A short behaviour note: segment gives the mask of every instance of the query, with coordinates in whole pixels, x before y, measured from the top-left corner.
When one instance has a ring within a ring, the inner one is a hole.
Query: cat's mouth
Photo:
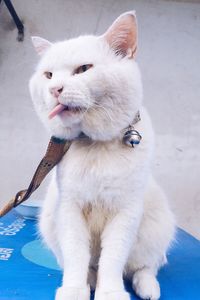
[[[60,103],[59,102],[49,114],[49,119],[51,119],[55,117],[56,115],[60,115],[64,113],[67,115],[75,114],[80,113],[86,110],[86,108],[81,106],[69,105],[65,105]]]

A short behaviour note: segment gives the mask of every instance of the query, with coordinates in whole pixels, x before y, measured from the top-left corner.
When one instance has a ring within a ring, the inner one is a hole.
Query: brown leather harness
[[[28,199],[34,191],[38,188],[45,177],[62,158],[69,148],[72,142],[73,141],[63,140],[53,137],[51,137],[47,150],[45,155],[39,164],[37,168],[29,186],[28,189],[22,190],[17,193],[15,197],[10,200],[0,211],[0,217],[4,216],[6,214],[13,208],[17,206]]]
[[[17,193],[15,197],[10,200],[0,211],[0,218],[9,212],[13,208],[17,206],[27,200],[35,190],[39,187],[43,180],[46,176],[59,162],[70,147],[73,141],[71,140],[63,140],[52,136],[48,145],[47,150],[45,155],[39,164],[32,179],[28,189],[22,190]],[[126,128],[125,129],[123,137],[123,143],[128,146],[133,148],[140,143],[141,138],[142,138],[138,131],[135,130],[133,126],[136,123],[141,120],[139,111],[138,111],[131,125]],[[78,138],[83,138],[88,137],[82,133],[81,133]]]

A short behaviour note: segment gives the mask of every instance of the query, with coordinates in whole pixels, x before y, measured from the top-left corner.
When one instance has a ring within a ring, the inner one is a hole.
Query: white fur
[[[139,69],[135,61],[115,54],[103,36],[82,36],[78,38],[49,45],[44,54],[30,82],[30,90],[37,113],[52,135],[62,138],[74,139],[82,131],[92,139],[75,140],[69,150],[55,169],[43,207],[40,220],[40,231],[47,245],[52,249],[64,271],[62,287],[57,292],[56,300],[89,300],[88,284],[95,285],[95,274],[97,270],[96,295],[94,300],[129,300],[129,295],[124,290],[122,275],[129,277],[133,282],[133,288],[141,298],[154,300],[159,299],[160,292],[158,283],[155,277],[159,268],[165,263],[165,255],[174,233],[174,218],[168,206],[166,198],[162,191],[152,177],[150,169],[154,145],[154,135],[148,114],[142,105],[142,88]],[[55,106],[57,100],[50,94],[49,89],[61,84],[64,88],[59,100],[64,104],[74,104],[87,106],[87,111],[70,117],[58,115],[49,121],[48,114]],[[131,123],[138,109],[141,114],[141,121],[134,126],[142,136],[141,144],[133,149],[122,144],[123,129]],[[73,71],[79,66],[85,64],[91,64],[95,66],[82,74],[73,75]],[[43,73],[47,71],[53,72],[52,80],[47,79]]]

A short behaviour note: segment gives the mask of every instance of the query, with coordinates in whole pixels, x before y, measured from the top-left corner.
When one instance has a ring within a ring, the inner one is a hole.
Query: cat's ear
[[[109,28],[103,36],[106,40],[110,46],[115,52],[116,54],[120,54],[124,57],[126,56],[130,58],[134,58],[136,53],[137,47],[137,23],[135,11],[131,11],[123,14],[119,16]]]
[[[36,51],[39,55],[43,55],[48,48],[51,47],[52,43],[51,43],[47,40],[37,36],[32,36],[31,39]]]

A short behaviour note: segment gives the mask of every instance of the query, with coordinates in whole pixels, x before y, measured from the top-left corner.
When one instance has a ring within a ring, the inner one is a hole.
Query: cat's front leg
[[[57,238],[56,225],[56,218],[57,220],[56,210],[58,203],[59,199],[58,198],[58,193],[57,186],[55,178],[55,172],[48,187],[48,189],[47,194],[44,201],[41,211],[39,219],[39,229],[42,237],[47,246],[49,247],[56,257],[58,264],[62,267],[63,267],[62,258],[62,254],[61,254]]]
[[[89,234],[87,228],[86,223],[83,217],[81,210],[78,206],[75,201],[66,202],[61,204],[59,208],[58,219],[58,239],[60,248],[62,252],[64,268],[63,273],[63,280],[62,285],[57,291],[56,296],[56,300],[90,300],[90,289],[87,284],[87,280],[90,256],[89,247]]]
[[[140,218],[142,211],[142,205],[138,203],[133,207],[121,210],[106,226],[102,234],[101,242],[101,246],[102,250],[99,262],[99,267],[97,283],[97,287],[95,295],[95,300],[129,300],[130,298],[129,294],[124,290],[123,277],[123,273],[124,267],[127,261],[130,250],[137,233],[138,227],[140,222]]]

